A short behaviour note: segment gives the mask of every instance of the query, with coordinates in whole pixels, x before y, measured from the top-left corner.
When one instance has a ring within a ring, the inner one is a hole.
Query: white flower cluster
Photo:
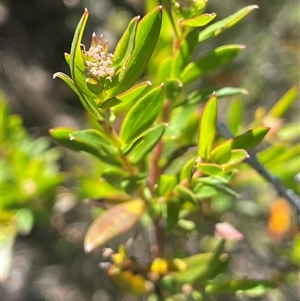
[[[96,42],[96,36],[94,32],[92,39],[91,45],[88,51],[85,52],[85,61],[87,69],[87,75],[96,78],[98,81],[102,78],[109,79],[107,80],[112,81],[112,77],[113,77],[115,72],[113,66],[112,60],[113,54],[107,52],[108,48],[108,44],[106,40],[102,41],[102,34]]]

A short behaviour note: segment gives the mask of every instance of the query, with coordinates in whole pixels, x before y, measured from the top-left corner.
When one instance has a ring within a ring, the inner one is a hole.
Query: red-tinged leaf
[[[213,94],[204,107],[201,114],[200,118],[199,129],[198,152],[199,156],[204,159],[208,159],[215,137],[216,130],[217,112],[218,108],[217,99],[215,94]]]
[[[140,200],[133,200],[126,202],[122,203],[110,208],[93,222],[86,234],[84,244],[85,251],[88,252],[105,243],[112,238],[128,230],[136,223],[143,213],[145,209],[146,205],[144,201]]]

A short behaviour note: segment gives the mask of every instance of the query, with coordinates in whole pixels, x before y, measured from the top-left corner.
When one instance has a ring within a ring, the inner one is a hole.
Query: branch
[[[296,209],[299,214],[300,212],[300,197],[291,189],[289,189],[283,185],[279,178],[276,177],[269,172],[258,160],[256,154],[257,153],[253,150],[248,151],[249,158],[244,161],[258,172],[258,173],[270,183],[272,184],[277,191],[278,195],[286,199],[292,207]],[[220,134],[225,138],[230,139],[234,137],[228,128],[223,123],[218,123],[217,127]]]

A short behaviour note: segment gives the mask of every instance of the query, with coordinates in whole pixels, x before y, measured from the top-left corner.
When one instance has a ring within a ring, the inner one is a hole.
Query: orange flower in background
[[[280,238],[283,236],[290,230],[291,226],[291,210],[290,206],[286,200],[282,198],[279,198],[273,202],[270,207],[270,213],[268,223],[268,227],[271,234],[271,235],[277,237],[275,238]]]

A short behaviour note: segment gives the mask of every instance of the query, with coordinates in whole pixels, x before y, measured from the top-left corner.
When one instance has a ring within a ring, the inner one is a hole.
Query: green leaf
[[[166,233],[170,233],[174,228],[177,224],[178,222],[180,209],[181,207],[181,203],[179,199],[175,198],[170,198],[166,203],[166,218],[165,216],[166,222],[166,227],[165,229]]]
[[[257,5],[250,5],[225,18],[225,19],[219,21],[209,26],[202,31],[200,33],[198,39],[199,43],[207,39],[218,35],[225,30],[233,26],[234,25],[255,9],[259,9]]]
[[[156,76],[155,83],[158,85],[162,84],[166,79],[170,77],[172,68],[173,58],[171,57],[166,57],[161,63],[159,67],[158,65],[158,70],[156,74]]]
[[[159,182],[157,192],[159,196],[163,196],[169,194],[173,188],[178,182],[178,180],[176,176],[174,175],[161,174],[161,175],[159,178]]]
[[[276,288],[276,284],[274,282],[267,280],[260,279],[256,280],[254,279],[240,278],[222,282],[218,282],[207,284],[205,288],[205,292],[209,294],[230,294],[240,291],[248,291],[254,293],[255,291],[255,296],[257,297],[261,296],[266,293],[268,289]]]
[[[180,75],[179,79],[180,78],[185,85],[201,77],[206,73],[219,67],[231,61],[238,55],[241,50],[246,48],[242,45],[231,44],[233,45],[227,45],[218,47],[214,51],[203,56],[196,61],[191,63],[187,65]]]
[[[176,191],[177,195],[179,196],[181,200],[185,202],[189,202],[197,207],[198,207],[198,201],[197,197],[190,189],[179,184],[175,186],[174,191]]]
[[[199,27],[204,26],[211,22],[216,16],[216,13],[210,13],[212,14],[205,13],[207,14],[202,14],[190,19],[186,19],[179,22],[180,25],[183,25],[193,27]]]
[[[142,19],[138,24],[136,35],[134,48],[128,60],[123,80],[117,85],[111,89],[107,91],[108,97],[112,97],[117,95],[125,91],[133,85],[139,78],[145,69],[148,61],[151,56],[159,36],[161,26],[162,16],[162,7],[160,6],[154,9],[142,18]]]
[[[121,68],[126,66],[126,62],[131,54],[134,48],[136,33],[137,28],[140,17],[134,17],[131,21],[128,26],[124,32],[115,49],[113,63],[114,61],[114,67],[118,70],[121,66]]]
[[[15,215],[18,227],[18,232],[22,235],[28,235],[31,231],[33,227],[34,223],[34,217],[32,212],[30,209],[23,207],[23,208],[18,210]]]
[[[122,94],[119,94],[116,98],[120,103],[114,107],[113,106],[112,111],[116,114],[118,114],[122,112],[129,111],[132,106],[142,97],[147,93],[152,84],[150,81],[146,81],[139,84],[133,87]]]
[[[181,92],[182,90],[182,85],[181,81],[175,78],[168,78],[164,83],[164,89],[166,97],[166,99],[171,100],[169,101],[174,101]]]
[[[114,237],[128,230],[139,220],[143,213],[145,209],[146,205],[144,201],[140,200],[133,200],[122,203],[110,208],[95,220],[89,228],[86,234],[84,242],[84,248],[86,252],[90,252],[97,247],[104,244],[109,240]]]
[[[81,51],[81,42],[83,34],[89,14],[88,10],[86,8],[76,28],[74,36],[72,41],[70,55],[70,69],[72,78],[75,84],[77,80],[75,74],[77,68],[81,69],[79,70],[84,70],[84,62]]]
[[[194,90],[193,92],[189,94],[184,102],[184,104],[192,105],[193,104],[198,104],[206,101],[214,91],[218,99],[226,97],[229,97],[242,94],[247,95],[248,93],[247,89],[232,87],[225,87],[219,89],[215,88],[211,88],[198,90]]]
[[[276,102],[276,103],[267,115],[276,118],[281,118],[290,107],[297,98],[298,94],[298,90],[296,86],[294,86],[285,93],[280,100]]]
[[[228,126],[229,130],[234,134],[232,135],[237,135],[240,127],[242,123],[243,117],[243,107],[241,101],[237,100],[232,100],[229,107],[228,120]]]
[[[183,167],[180,172],[180,182],[186,180],[191,181],[194,171],[195,164],[196,162],[196,158],[194,157],[187,161]]]
[[[261,126],[249,130],[243,134],[242,134],[231,139],[228,141],[232,140],[232,148],[235,149],[242,149],[249,150],[253,148],[259,144],[263,139],[267,133],[268,133],[269,129],[268,127]]]
[[[171,76],[174,77],[178,77],[180,74],[191,60],[195,49],[197,44],[197,33],[194,29],[192,32],[188,34],[186,38],[180,43],[180,46],[175,53],[174,57],[172,61],[171,70]]]
[[[134,139],[135,139],[147,129],[148,129],[155,120],[159,114],[161,110],[164,100],[162,86],[155,88],[148,93],[135,104],[129,112],[125,118],[120,132],[120,136],[123,141],[127,143]]]
[[[130,199],[129,195],[125,193],[125,191],[110,184],[106,181],[102,179],[99,180],[97,179],[86,178],[80,181],[80,189],[81,195],[85,198],[91,198],[96,199],[100,201],[104,198],[104,201],[120,203],[126,201]]]
[[[50,129],[49,132],[52,137],[59,143],[64,146],[72,150],[77,151],[83,151],[91,154],[99,158],[104,162],[120,165],[120,162],[118,158],[118,150],[111,143],[103,134],[96,130],[91,129],[82,131],[79,132],[73,129],[68,128],[58,127],[59,128]]]
[[[220,175],[224,174],[224,168],[221,166],[217,164],[213,163],[197,163],[196,168],[202,171],[204,174],[209,175]]]
[[[253,129],[249,130],[243,134],[235,137],[231,139],[225,141],[219,145],[214,148],[210,153],[209,157],[209,161],[214,163],[221,164],[225,163],[231,158],[232,154],[231,149],[240,149],[249,150],[253,148],[261,142],[269,130],[269,128],[261,126]]]
[[[241,149],[235,149],[231,150],[231,156],[229,160],[225,163],[221,165],[222,167],[223,169],[224,167],[225,172],[228,172],[232,170],[235,166],[243,161],[249,157],[248,153],[245,150]]]
[[[201,113],[199,125],[198,155],[203,159],[208,159],[215,138],[216,130],[217,115],[218,109],[217,97],[213,94],[204,107]]]
[[[167,125],[165,124],[161,124],[152,128],[151,128],[144,133],[141,143],[134,147],[130,154],[129,159],[132,164],[136,164],[150,152],[151,152],[161,138],[164,132]]]
[[[59,128],[50,129],[49,132],[50,134],[57,142],[66,147],[76,151],[79,151],[78,146],[71,141],[70,138],[70,134],[71,134],[77,131],[75,130],[70,128],[58,127]]]

